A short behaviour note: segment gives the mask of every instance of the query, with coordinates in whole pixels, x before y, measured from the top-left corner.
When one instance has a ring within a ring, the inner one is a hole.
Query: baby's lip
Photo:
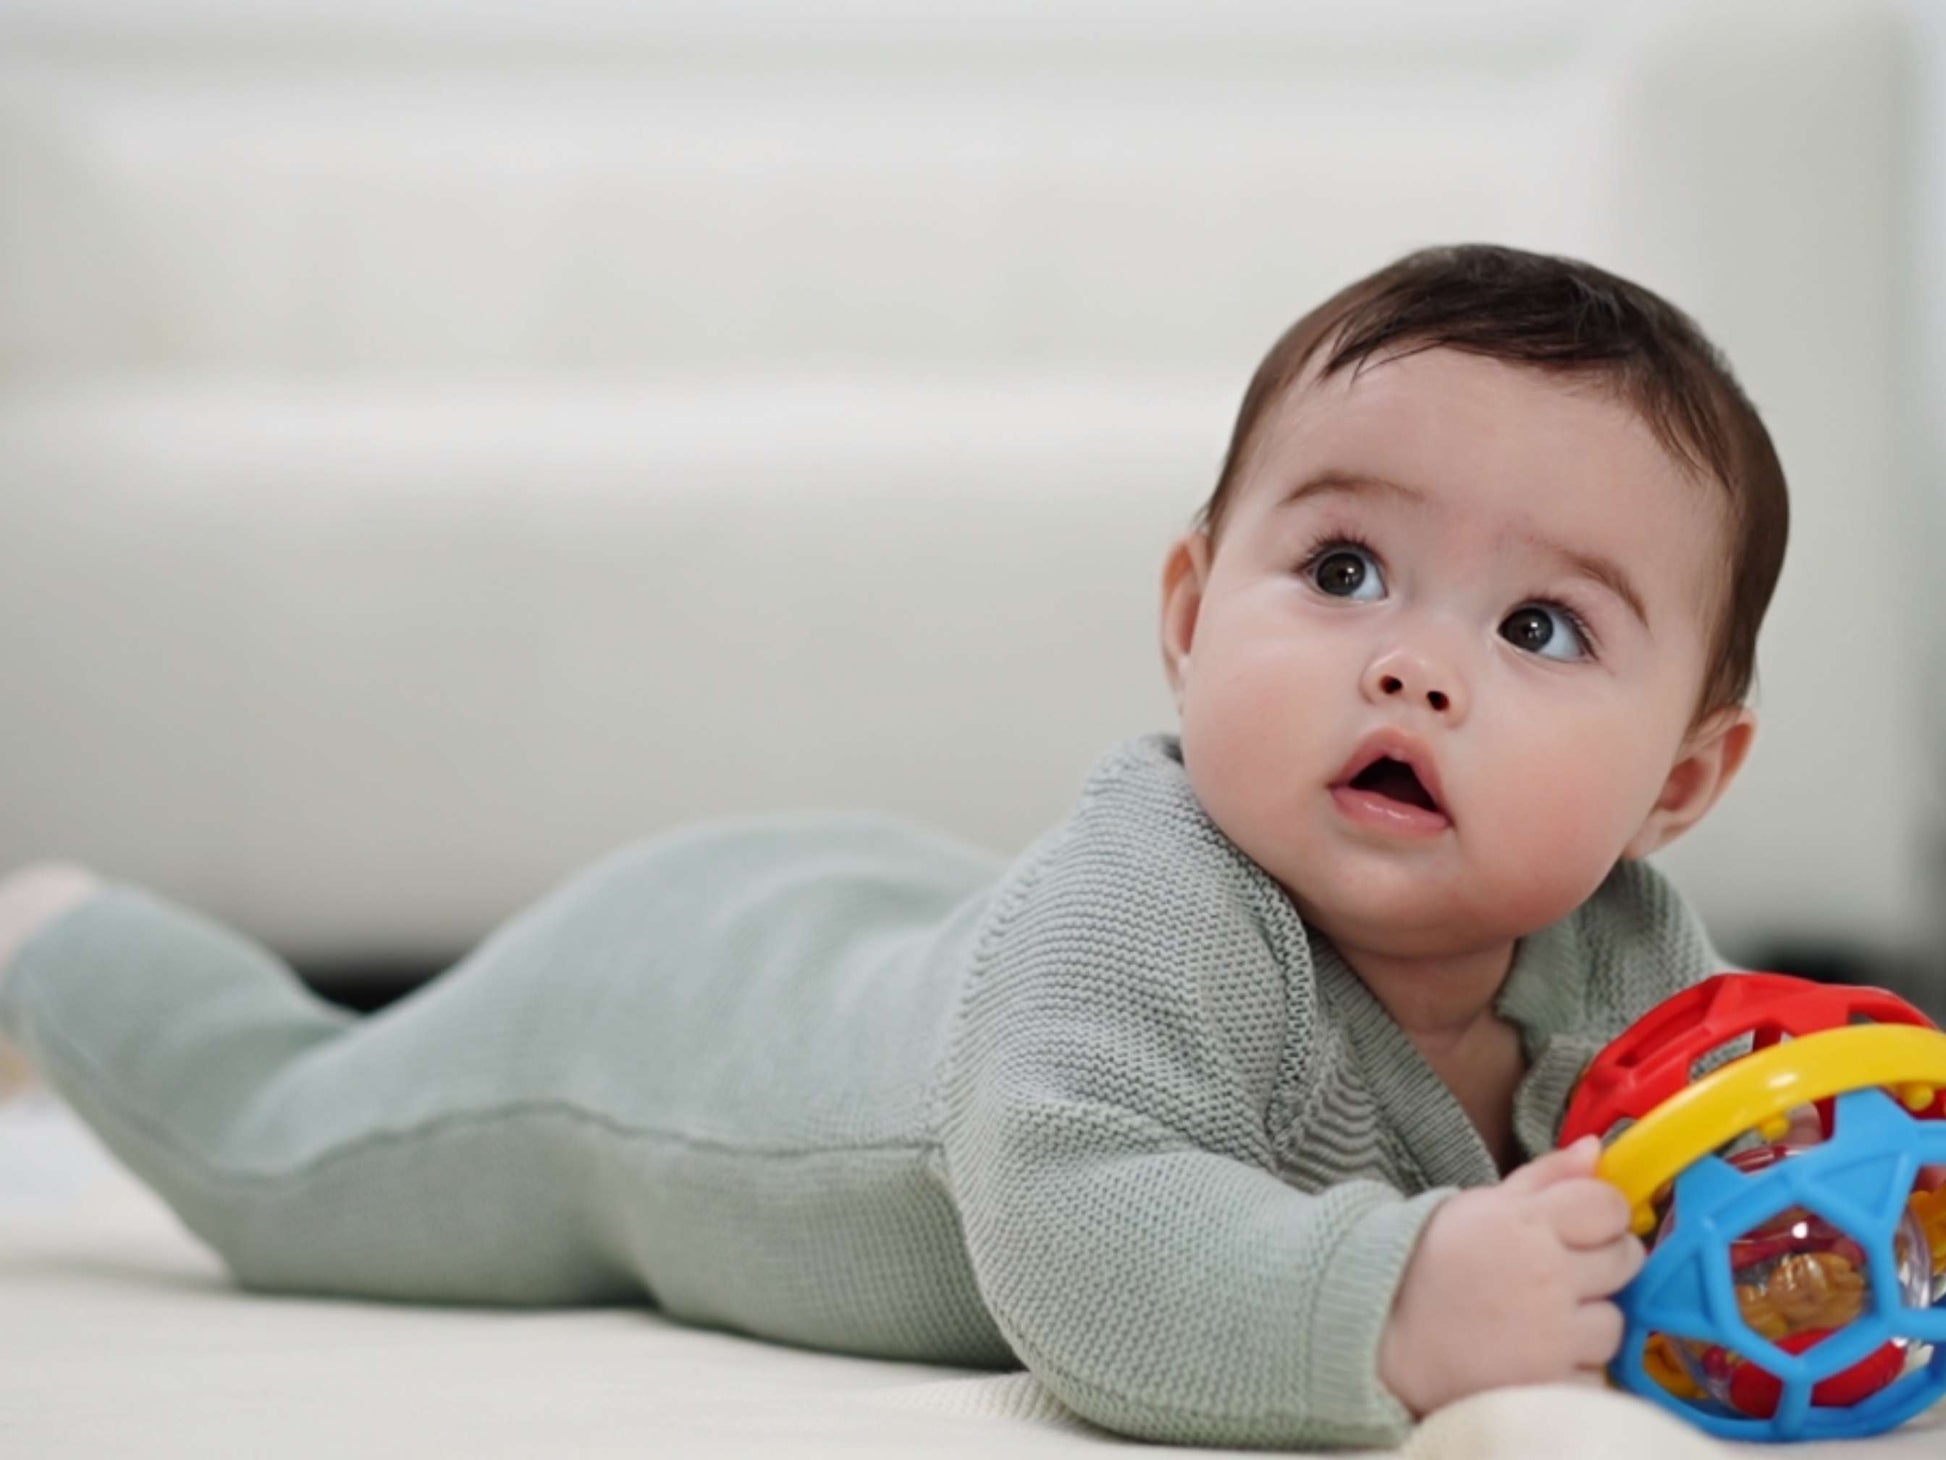
[[[1446,806],[1444,793],[1430,749],[1418,738],[1394,727],[1382,727],[1364,736],[1331,785],[1332,789],[1346,785],[1378,760],[1388,758],[1408,765],[1441,813],[1452,819]]]

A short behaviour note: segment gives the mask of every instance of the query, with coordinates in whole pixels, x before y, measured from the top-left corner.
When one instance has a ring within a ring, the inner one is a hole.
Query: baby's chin
[[[1367,888],[1331,897],[1312,897],[1280,880],[1281,885],[1307,928],[1328,938],[1341,952],[1366,954],[1392,960],[1436,961],[1462,958],[1504,945],[1546,923],[1527,925],[1523,921],[1481,917],[1413,890]]]
[[[1306,926],[1329,940],[1347,959],[1376,958],[1398,963],[1421,962],[1430,964],[1458,959],[1510,941],[1507,937],[1484,942],[1475,934],[1460,932],[1446,926],[1403,932],[1395,927],[1370,927],[1355,921],[1306,917]]]

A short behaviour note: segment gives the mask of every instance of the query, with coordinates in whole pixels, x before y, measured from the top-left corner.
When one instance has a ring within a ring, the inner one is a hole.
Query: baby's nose
[[[1433,709],[1443,711],[1449,706],[1450,698],[1445,692],[1435,688],[1425,690],[1425,699]],[[1394,696],[1407,693],[1405,682],[1396,676],[1386,675],[1382,682],[1382,689],[1385,694]]]
[[[1459,709],[1457,680],[1451,673],[1424,654],[1409,649],[1399,649],[1381,656],[1369,667],[1366,677],[1366,696],[1378,702],[1408,701],[1423,704],[1443,715],[1454,716]]]

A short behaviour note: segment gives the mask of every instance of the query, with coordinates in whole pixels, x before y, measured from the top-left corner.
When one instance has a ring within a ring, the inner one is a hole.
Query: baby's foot
[[[100,880],[89,869],[70,863],[44,862],[27,865],[0,879],[0,982],[4,982],[16,954],[38,931],[101,889]],[[0,1104],[43,1085],[24,1052],[0,1033]]]
[[[17,1097],[40,1088],[41,1084],[37,1071],[24,1052],[4,1035],[0,1033],[0,1104],[4,1104]]]

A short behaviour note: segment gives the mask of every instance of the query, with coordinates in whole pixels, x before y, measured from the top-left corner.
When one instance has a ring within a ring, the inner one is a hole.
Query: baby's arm
[[[943,1065],[935,1123],[978,1290],[1008,1343],[1051,1392],[1079,1415],[1115,1432],[1168,1442],[1279,1447],[1397,1446],[1430,1408],[1487,1386],[1573,1378],[1613,1355],[1619,1316],[1604,1302],[1641,1263],[1620,1195],[1592,1179],[1590,1149],[1548,1157],[1490,1189],[1437,1188],[1411,1197],[1363,1174],[1308,1192],[1282,1177],[1277,1148],[1344,1145],[1352,1174],[1377,1136],[1349,1128],[1312,1083],[1333,1039],[1317,990],[1219,882],[1212,892],[1179,847],[1155,843],[1174,879],[1134,877],[1077,837],[1001,914],[973,969]]]
[[[1049,1390],[1081,1416],[1118,1433],[1180,1443],[1290,1447],[1397,1446],[1424,1413],[1482,1388],[1580,1378],[1612,1356],[1620,1336],[1619,1313],[1603,1300],[1633,1274],[1643,1260],[1619,1192],[1591,1177],[1591,1148],[1553,1154],[1489,1189],[1429,1191],[1408,1199],[1380,1181],[1355,1179],[1309,1194],[1284,1183],[1242,1139],[1250,1106],[1239,1083],[1223,1098],[1225,1069],[1209,1042],[1191,1036],[1192,1022],[1144,1016],[1139,1034],[1057,996],[1039,1008],[1023,1001],[983,1053],[980,1069],[963,1071],[946,1128],[948,1166],[979,1288],[1008,1341]],[[1136,997],[1165,999],[1157,985]]]
[[[1166,1104],[1107,1079],[1028,1088],[1034,1072],[995,1050],[994,1066],[963,1087],[967,1102],[949,1122],[945,1143],[948,1173],[979,1291],[1012,1349],[1070,1410],[1106,1429],[1147,1440],[1206,1445],[1294,1448],[1398,1445],[1415,1418],[1379,1381],[1376,1357],[1392,1297],[1423,1223],[1448,1192],[1407,1199],[1376,1180],[1349,1181],[1314,1195],[1299,1191],[1245,1157],[1201,1144],[1215,1134],[1192,1109],[1180,1109],[1187,1131],[1167,1120]]]

